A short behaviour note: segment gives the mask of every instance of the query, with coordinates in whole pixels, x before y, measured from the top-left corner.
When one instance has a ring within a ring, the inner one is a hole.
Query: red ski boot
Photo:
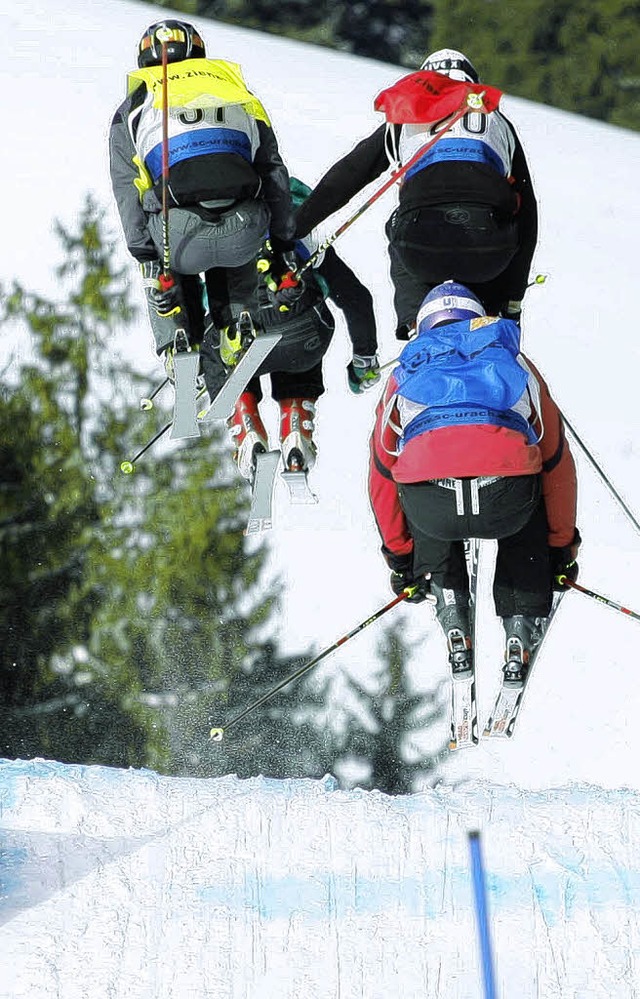
[[[315,400],[296,398],[281,399],[279,403],[281,412],[280,431],[280,436],[284,466],[287,471],[307,471],[313,467],[316,457],[316,448],[312,438],[314,428]]]
[[[234,459],[242,476],[248,480],[252,481],[255,465],[255,458],[258,453],[265,453],[268,449],[268,437],[258,409],[258,402],[254,393],[245,391],[239,398],[235,406],[234,413],[226,422],[235,447]]]

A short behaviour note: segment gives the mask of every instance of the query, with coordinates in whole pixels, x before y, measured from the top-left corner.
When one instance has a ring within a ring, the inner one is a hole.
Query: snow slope
[[[393,799],[376,792],[338,792],[331,777],[318,781],[168,779],[149,772],[64,766],[47,762],[0,761],[1,868],[0,911],[0,999],[319,999],[475,999],[483,994],[467,837],[469,830],[481,830],[498,996],[507,999],[636,999],[640,993],[640,797],[633,791],[606,791],[585,785],[539,793],[484,782]]]

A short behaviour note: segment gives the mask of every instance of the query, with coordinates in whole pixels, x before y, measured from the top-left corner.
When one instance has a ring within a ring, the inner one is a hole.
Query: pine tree
[[[344,734],[339,743],[340,751],[334,766],[346,785],[350,783],[348,774],[356,769],[366,775],[357,779],[358,785],[392,794],[407,794],[433,778],[441,761],[446,755],[446,739],[433,751],[426,752],[420,745],[418,736],[436,725],[444,716],[440,686],[426,694],[413,693],[407,673],[413,647],[403,636],[401,624],[395,623],[385,630],[377,650],[382,666],[374,680],[375,690],[349,679],[349,688],[358,697],[359,709],[351,714]]]
[[[323,695],[311,680],[302,680],[284,688],[273,698],[250,713],[225,735],[221,743],[212,744],[207,770],[210,774],[235,773],[242,777],[261,775],[274,778],[321,777],[331,769],[334,758],[335,741],[319,722],[326,707]],[[223,726],[226,719],[234,717],[274,688],[279,682],[291,675],[310,657],[280,657],[274,643],[268,642],[252,661],[248,662],[237,672],[224,697],[218,700],[214,722]]]
[[[105,232],[101,210],[88,198],[76,233],[57,225],[65,256],[58,273],[61,302],[49,301],[16,285],[2,294],[3,331],[31,344],[33,356],[0,377],[0,432],[2,468],[0,475],[0,690],[0,753],[6,756],[48,756],[67,762],[149,766],[167,773],[208,775],[225,771],[224,754],[212,754],[207,734],[222,706],[248,700],[296,660],[281,659],[266,636],[278,596],[277,588],[262,581],[266,547],[243,538],[250,497],[230,458],[228,445],[218,430],[189,443],[161,441],[129,477],[119,474],[120,461],[148,438],[159,415],[137,411],[135,378],[113,351],[115,331],[133,318],[125,275],[112,269],[115,247]],[[241,772],[282,776],[322,773],[326,758],[322,740],[308,725],[314,707],[300,687],[269,707],[248,745],[246,731],[242,733]]]
[[[492,4],[482,0],[435,0],[431,48],[450,46],[465,51],[484,79],[512,94],[633,129],[640,129],[640,75],[637,68],[637,52],[640,39],[640,3],[636,0],[559,0],[551,6],[544,0],[523,0],[510,4]]]
[[[108,676],[93,677],[87,669],[86,641],[99,595],[89,563],[101,525],[96,483],[89,463],[96,450],[90,444],[93,433],[104,424],[106,413],[92,414],[89,397],[90,358],[99,337],[108,335],[114,323],[130,318],[121,275],[112,271],[99,239],[99,223],[94,205],[89,201],[81,220],[81,232],[76,238],[57,228],[68,255],[58,274],[61,283],[73,273],[77,280],[66,304],[57,304],[14,285],[2,294],[2,333],[31,343],[36,357],[23,365],[13,364],[3,374],[0,399],[0,562],[3,568],[0,582],[0,752],[8,756],[54,756],[68,761],[104,759],[124,765],[143,751],[144,730],[135,717],[122,709]],[[92,263],[88,268],[80,266],[81,257]]]

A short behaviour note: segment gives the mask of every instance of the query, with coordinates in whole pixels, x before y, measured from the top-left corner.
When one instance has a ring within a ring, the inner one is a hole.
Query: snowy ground
[[[376,792],[338,792],[331,777],[318,781],[168,779],[147,772],[75,767],[45,762],[0,761],[1,868],[0,895],[0,999],[473,999],[482,995],[481,966],[470,873],[468,831],[480,829],[487,876],[497,994],[504,999],[636,999],[640,993],[640,796],[632,791],[607,791],[584,785],[541,793],[484,783],[392,799]]]

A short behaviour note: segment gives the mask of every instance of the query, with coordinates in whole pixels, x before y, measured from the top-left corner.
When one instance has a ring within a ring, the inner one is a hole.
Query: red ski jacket
[[[572,543],[576,525],[577,485],[574,461],[565,437],[561,414],[551,396],[546,384],[533,364],[521,354],[539,388],[539,409],[532,422],[539,439],[538,444],[529,444],[522,433],[503,427],[488,425],[449,426],[431,430],[410,439],[398,455],[398,427],[400,420],[396,403],[388,412],[397,389],[396,378],[391,374],[376,413],[376,421],[370,444],[369,493],[372,508],[384,546],[396,556],[412,553],[413,541],[399,501],[397,483],[417,482],[445,478],[473,478],[483,476],[517,476],[542,473],[542,488],[549,525],[549,546],[561,547]]]

